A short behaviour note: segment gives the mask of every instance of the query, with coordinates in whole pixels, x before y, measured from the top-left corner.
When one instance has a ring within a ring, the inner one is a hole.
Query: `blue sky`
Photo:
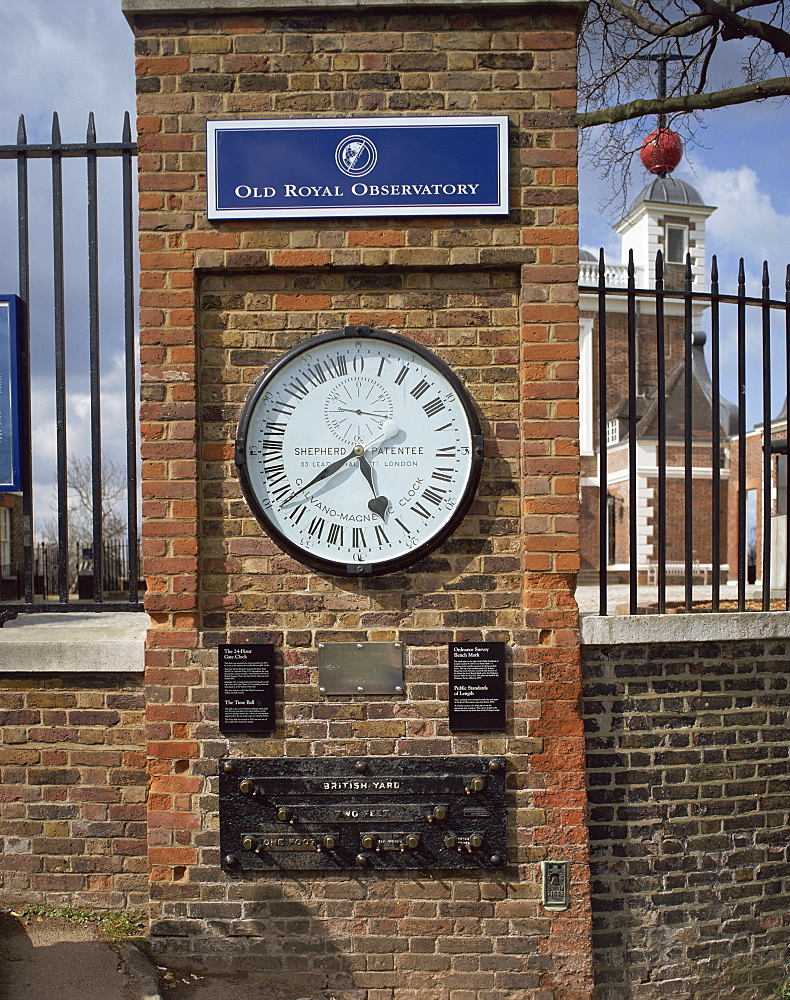
[[[95,112],[99,141],[120,139],[124,110],[134,114],[133,36],[115,0],[26,0],[0,8],[0,144],[15,141],[18,115],[25,113],[29,142],[48,140],[53,109],[59,113],[64,142],[83,140],[89,111]],[[710,112],[677,173],[699,189],[707,203],[719,207],[708,222],[708,251],[719,256],[723,287],[733,288],[739,254],[746,256],[750,294],[758,294],[761,260],[770,261],[775,298],[783,295],[784,268],[790,257],[790,187],[786,181],[790,159],[790,104],[770,101]],[[611,260],[618,259],[618,240],[611,228],[616,219],[599,208],[612,192],[597,175],[593,165],[582,161],[580,183],[581,245],[591,250],[604,245]],[[48,353],[41,362],[41,380],[34,385],[39,457],[36,476],[42,498],[55,463],[54,442],[47,410],[51,393],[44,380]],[[84,354],[76,337],[69,386],[70,419],[74,420],[71,442],[74,452],[87,453],[87,407]],[[107,390],[105,443],[108,451],[121,450],[123,426],[115,407],[121,381],[120,350],[110,342],[104,357],[103,386]],[[0,217],[5,227],[15,227],[15,190],[7,174],[0,178]],[[0,283],[4,290],[15,290],[15,261],[7,246],[0,256]],[[118,276],[114,272],[103,278],[103,303],[117,298]],[[648,176],[637,162],[629,191],[629,200],[646,183]],[[71,181],[77,203],[84,205],[83,181],[75,174]],[[42,287],[41,302],[51,298],[51,281]],[[717,68],[722,80],[728,76],[727,62]],[[42,328],[47,326],[47,308],[41,305]],[[77,276],[75,301],[82,293]],[[43,218],[39,223],[44,232],[50,223]],[[36,182],[51,183],[43,173]]]

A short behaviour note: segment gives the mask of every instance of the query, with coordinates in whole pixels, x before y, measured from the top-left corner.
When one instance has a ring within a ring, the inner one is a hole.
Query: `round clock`
[[[257,380],[243,408],[234,453],[244,496],[260,524],[282,549],[313,569],[340,575],[381,574],[407,567],[440,544],[457,527],[472,500],[480,477],[483,449],[478,421],[469,394],[448,366],[432,352],[402,336],[384,330],[351,326],[314,337],[286,353]]]

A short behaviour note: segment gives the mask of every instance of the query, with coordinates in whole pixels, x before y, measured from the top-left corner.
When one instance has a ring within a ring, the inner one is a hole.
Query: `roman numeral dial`
[[[471,503],[481,472],[483,449],[474,403],[460,379],[442,359],[416,342],[390,331],[364,327],[346,327],[303,341],[262,373],[251,390],[240,415],[235,452],[241,490],[260,526],[285,552],[319,572],[343,575],[381,574],[407,568],[440,544],[457,528]]]

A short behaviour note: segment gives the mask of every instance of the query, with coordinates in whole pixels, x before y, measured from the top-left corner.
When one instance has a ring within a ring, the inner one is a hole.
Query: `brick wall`
[[[42,901],[52,905],[93,906],[101,908],[145,908],[148,898],[145,822],[146,781],[143,724],[143,690],[140,676],[6,674],[0,676],[0,891],[4,906]]]
[[[711,480],[696,480],[692,482],[691,507],[692,559],[711,564],[713,555],[713,490]],[[666,534],[667,560],[685,560],[685,483],[683,479],[667,479],[666,492]],[[721,562],[726,559],[727,547],[727,500],[728,480],[724,479],[719,486],[721,499],[719,528]],[[653,527],[653,552],[655,558],[658,548],[658,482],[657,478],[648,478],[648,487],[653,490],[653,511],[647,522]],[[726,582],[726,569],[722,578]],[[700,460],[697,467],[703,465]]]
[[[787,863],[790,828],[790,780],[787,773],[790,640],[740,641],[584,647],[585,701],[597,1000],[662,1000],[666,998],[764,1000],[783,977],[790,912],[790,868]]]
[[[614,310],[626,308],[624,300],[610,297],[606,320],[606,372],[607,412],[614,413],[628,398],[628,313]],[[656,313],[640,312],[635,319],[635,349],[638,360],[638,395],[647,397],[655,391],[658,379],[658,363],[656,347]],[[684,321],[682,317],[666,315],[664,321],[665,369],[667,373],[684,358]],[[586,310],[581,315],[593,320],[593,342],[592,379],[594,440],[598,439],[599,386],[598,379],[599,351],[599,332],[598,313]],[[626,417],[627,410],[623,410],[621,416]]]
[[[148,750],[152,784],[148,815],[154,948],[185,964],[243,960],[304,994],[326,986],[369,999],[582,1000],[591,990],[577,619],[571,589],[578,564],[577,279],[574,10],[545,8],[510,12],[490,4],[408,12],[333,12],[331,4],[304,12],[210,16],[136,15],[139,99],[144,523],[146,606],[153,619],[147,650]],[[277,354],[315,332],[349,323],[393,326],[439,353],[468,381],[485,426],[486,458],[480,495],[456,535],[413,571],[366,582],[313,574],[277,550],[248,515],[231,462],[236,418],[251,381]],[[427,755],[497,752],[509,759],[510,865],[500,876],[255,878],[230,880],[218,867],[216,772],[220,756]],[[204,125],[206,117],[406,113],[511,115],[511,215],[502,219],[311,220],[209,224],[205,218]],[[219,641],[274,641],[282,714],[271,740],[225,739],[217,729],[217,649]],[[447,642],[468,638],[504,639],[510,647],[508,725],[504,734],[450,734],[447,722]],[[403,640],[409,651],[405,700],[323,700],[317,692],[317,637]],[[540,904],[539,861],[546,856],[572,862],[573,906],[567,913],[547,913]]]
[[[761,430],[746,435],[744,451],[745,493],[754,492],[754,508],[750,513],[746,497],[742,497],[746,512],[746,539],[745,543],[747,567],[755,567],[756,580],[762,580],[763,542],[763,451]],[[728,502],[728,552],[730,565],[733,569],[733,578],[738,564],[738,525],[739,509],[740,441],[735,437],[730,444],[730,482]],[[772,438],[785,437],[785,426],[781,425],[772,429]],[[773,489],[775,490],[776,464],[774,459],[772,466]],[[771,509],[775,511],[775,493],[771,501]],[[749,542],[750,534],[752,549],[749,553]]]

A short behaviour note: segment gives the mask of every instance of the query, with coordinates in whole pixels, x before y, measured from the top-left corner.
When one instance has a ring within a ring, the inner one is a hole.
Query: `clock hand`
[[[367,415],[375,417],[384,417],[386,413],[366,411],[359,409],[337,408],[334,412],[340,412],[353,413],[359,415]]]
[[[300,488],[282,503],[289,503],[311,487],[329,479],[342,470],[345,465],[354,458],[358,458],[363,455],[365,451],[396,435],[400,429],[397,423],[393,420],[385,420],[377,435],[364,445],[357,445],[347,455],[325,467],[308,483]]]
[[[371,511],[376,513],[385,521],[384,514],[389,504],[388,498],[378,495],[373,480],[373,475],[371,466],[364,454],[359,457],[359,467],[371,488],[374,495],[374,499],[368,502],[368,506]]]
[[[331,477],[341,470],[356,454],[356,449],[345,456],[325,467],[309,482],[294,492],[283,503],[288,504],[305,491]]]
[[[383,423],[377,435],[363,446],[358,446],[359,450],[357,454],[361,454],[375,447],[398,434],[400,430],[400,428],[396,421],[392,419],[386,419]]]

